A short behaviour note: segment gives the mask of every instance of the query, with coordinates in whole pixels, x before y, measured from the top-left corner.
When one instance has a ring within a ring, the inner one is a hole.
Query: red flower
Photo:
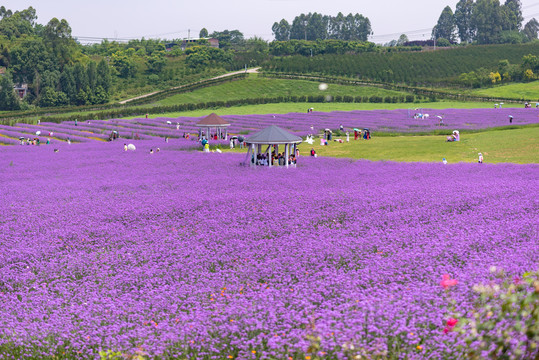
[[[442,277],[442,282],[441,280],[440,285],[445,289],[447,289],[453,286],[457,285],[458,281],[455,279],[451,279],[450,276],[451,275],[445,274]]]
[[[451,328],[455,326],[458,322],[458,320],[454,318],[450,318],[447,322],[447,326]]]

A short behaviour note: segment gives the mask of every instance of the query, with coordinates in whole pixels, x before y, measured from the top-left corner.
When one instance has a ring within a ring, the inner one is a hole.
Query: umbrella
[[[361,131],[361,130],[357,128],[353,128],[354,131]]]
[[[136,149],[135,145],[133,144],[129,144],[127,148],[129,149],[127,150],[135,151]]]
[[[233,139],[238,139],[238,137],[236,136],[233,136],[229,138]]]
[[[444,118],[441,116],[437,116],[437,118],[442,119]]]
[[[167,121],[166,123],[168,124],[172,124],[171,121]]]
[[[41,131],[36,131],[36,135],[39,136],[41,133]]]
[[[503,105],[505,103],[501,102],[500,101],[500,105]]]
[[[328,128],[326,128],[325,131],[332,131]]]
[[[23,140],[26,138],[22,136],[18,138],[20,139],[18,140]]]
[[[369,131],[369,129],[367,128],[365,128],[364,131]]]
[[[238,139],[241,143],[242,142],[244,141],[244,137],[243,136],[239,136]]]

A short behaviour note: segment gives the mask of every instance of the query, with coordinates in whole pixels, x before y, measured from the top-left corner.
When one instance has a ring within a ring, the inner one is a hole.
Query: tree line
[[[502,5],[499,0],[461,0],[457,3],[454,12],[448,5],[444,8],[432,32],[432,39],[444,39],[450,42],[460,39],[461,43],[493,44],[508,43],[520,43],[538,40],[539,23],[534,17],[523,26],[522,4],[520,0],[508,0]]]
[[[344,40],[367,41],[368,37],[372,33],[370,20],[359,13],[344,15],[340,12],[335,16],[325,15],[316,13],[301,14],[295,17],[291,25],[285,18],[273,24],[272,29],[276,41],[299,40],[324,40],[329,39]]]

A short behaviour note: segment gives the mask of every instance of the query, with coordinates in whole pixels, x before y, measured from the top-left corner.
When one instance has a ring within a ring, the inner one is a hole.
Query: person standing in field
[[[483,157],[482,153],[478,153],[478,163],[482,164],[483,162]]]

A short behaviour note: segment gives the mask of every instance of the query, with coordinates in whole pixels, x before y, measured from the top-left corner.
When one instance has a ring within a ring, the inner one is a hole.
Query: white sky
[[[405,32],[411,40],[425,40],[430,37],[431,31],[444,7],[448,5],[454,10],[458,0],[274,0],[206,0],[200,1],[170,0],[2,0],[0,4],[11,10],[20,10],[33,6],[37,11],[38,23],[45,24],[53,17],[66,19],[71,26],[74,37],[119,38],[187,38],[189,28],[191,37],[197,37],[201,28],[207,28],[209,32],[238,29],[248,38],[256,35],[267,40],[273,40],[271,28],[273,23],[284,18],[291,23],[294,17],[302,13],[315,12],[333,16],[340,12],[344,14],[359,13],[369,18],[374,32],[370,40],[377,43],[384,43],[397,38]],[[533,17],[539,18],[539,0],[522,0],[524,23]]]

